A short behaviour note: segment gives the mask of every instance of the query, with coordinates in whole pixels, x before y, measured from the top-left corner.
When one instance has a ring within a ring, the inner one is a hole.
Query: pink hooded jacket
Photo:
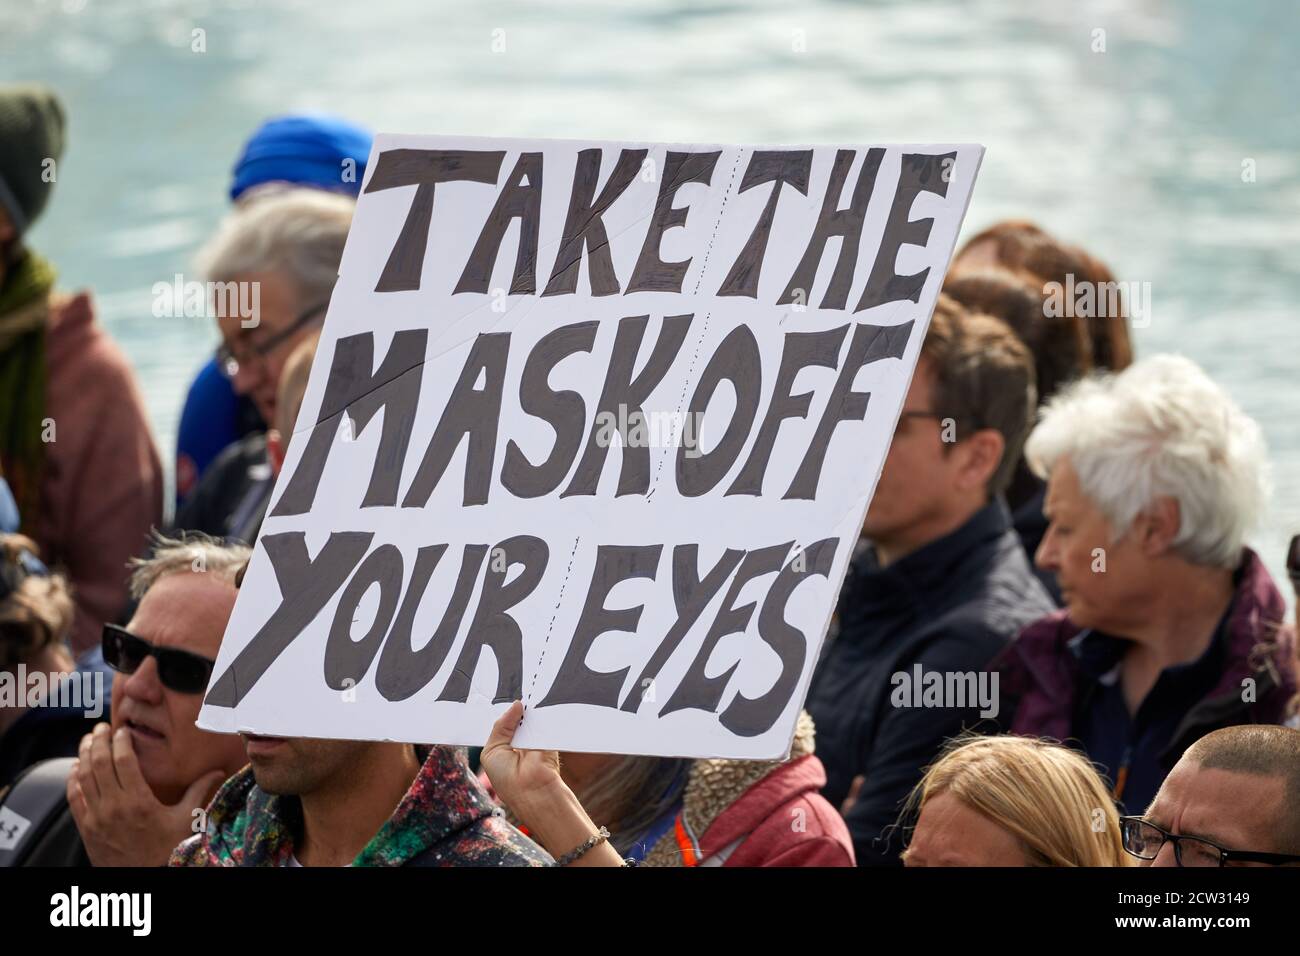
[[[33,528],[45,562],[66,572],[71,582],[76,609],[71,644],[77,654],[99,643],[103,623],[116,620],[127,600],[128,559],[145,551],[149,529],[162,523],[163,473],[134,377],[123,353],[96,322],[90,298],[84,293],[72,297],[54,296],[46,339],[46,416],[54,422],[54,440],[47,444],[39,514]]]

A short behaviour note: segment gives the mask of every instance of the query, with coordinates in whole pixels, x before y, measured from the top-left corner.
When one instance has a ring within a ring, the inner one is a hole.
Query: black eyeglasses
[[[936,411],[921,409],[905,409],[900,413],[899,422],[911,419],[933,419],[943,425],[946,421],[951,420],[958,431],[969,433],[980,430],[984,427],[977,422],[963,422],[959,425],[951,416],[943,415]]]
[[[218,367],[226,377],[233,379],[238,373],[241,364],[249,364],[253,358],[262,359],[296,334],[304,327],[312,322],[328,308],[328,303],[323,303],[312,307],[299,315],[289,326],[259,343],[247,342],[247,352],[241,348],[242,358],[224,342],[216,351],[216,359]]]
[[[912,418],[917,418],[942,420],[943,416],[936,412],[920,409],[913,409],[911,410],[905,409],[900,412],[900,420]]]
[[[1300,855],[1231,850],[1222,847],[1208,840],[1197,837],[1174,835],[1138,816],[1120,817],[1122,844],[1125,851],[1142,860],[1154,860],[1166,842],[1173,842],[1176,862],[1181,867],[1218,867],[1238,863],[1259,863],[1273,865],[1300,862]]]
[[[199,694],[204,692],[215,664],[212,660],[184,650],[157,647],[117,625],[105,623],[102,635],[103,660],[115,671],[128,675],[135,673],[147,657],[155,657],[160,682],[168,689],[182,694]]]

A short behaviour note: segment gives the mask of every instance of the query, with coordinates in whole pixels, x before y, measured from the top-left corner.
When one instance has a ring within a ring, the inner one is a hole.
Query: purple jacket
[[[1285,602],[1257,554],[1245,548],[1245,557],[1235,576],[1236,588],[1228,629],[1225,668],[1213,690],[1189,709],[1160,760],[1170,768],[1189,745],[1211,730],[1246,723],[1279,724],[1284,720],[1288,703],[1296,691],[1293,639],[1285,629],[1278,629],[1285,615]],[[1068,643],[1082,632],[1063,609],[1028,625],[991,666],[999,670],[1004,713],[1014,713],[1009,730],[1013,734],[1044,736],[1064,741],[1074,736],[1073,719],[1079,682],[1079,663]],[[1242,681],[1250,677],[1256,681],[1254,702],[1243,701]]]

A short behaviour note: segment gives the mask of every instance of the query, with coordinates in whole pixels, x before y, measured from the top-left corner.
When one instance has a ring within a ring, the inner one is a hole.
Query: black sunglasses
[[[1233,850],[1227,849],[1203,838],[1175,835],[1138,816],[1120,817],[1122,844],[1126,852],[1145,861],[1154,860],[1166,842],[1173,842],[1176,862],[1181,867],[1221,867],[1231,863],[1255,863],[1278,865],[1300,862],[1299,855]]]
[[[215,662],[199,655],[178,649],[157,647],[117,625],[105,623],[102,636],[103,659],[113,670],[125,674],[134,674],[148,656],[155,657],[160,682],[171,691],[187,694],[201,694],[206,688]]]
[[[1300,591],[1300,534],[1296,534],[1290,541],[1286,563],[1287,571],[1293,585]]]

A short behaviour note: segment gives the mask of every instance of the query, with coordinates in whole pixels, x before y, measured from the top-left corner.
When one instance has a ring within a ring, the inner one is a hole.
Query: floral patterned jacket
[[[505,820],[469,769],[464,748],[439,746],[416,748],[424,762],[414,782],[394,812],[351,865],[358,866],[546,866],[554,862],[547,853]],[[294,859],[294,835],[302,831],[301,804],[297,797],[270,795],[257,786],[251,767],[246,767],[221,786],[208,808],[207,830],[188,839],[171,854],[170,866],[291,866]]]

